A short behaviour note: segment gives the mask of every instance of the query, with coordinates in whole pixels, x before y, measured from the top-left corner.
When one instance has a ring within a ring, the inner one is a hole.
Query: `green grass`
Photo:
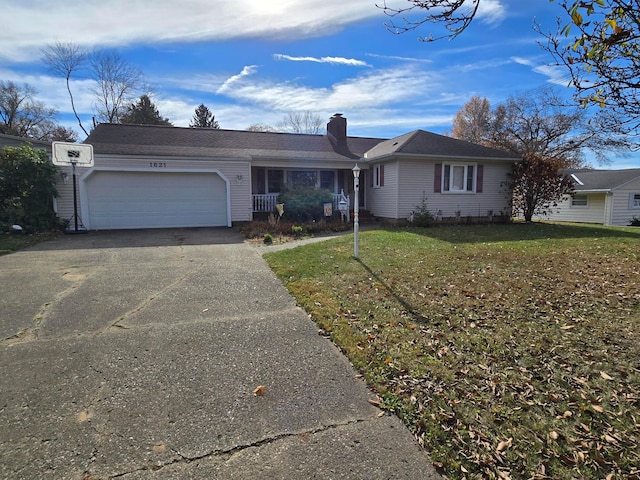
[[[48,233],[24,235],[8,234],[0,233],[0,255],[5,255],[28,247],[54,238],[58,235],[53,233]]]
[[[435,462],[449,478],[593,478],[639,478],[640,456],[640,229],[536,223],[369,231],[360,233],[360,261],[354,260],[352,235],[265,255],[270,265],[297,300],[344,352],[382,399],[382,406],[400,416]]]

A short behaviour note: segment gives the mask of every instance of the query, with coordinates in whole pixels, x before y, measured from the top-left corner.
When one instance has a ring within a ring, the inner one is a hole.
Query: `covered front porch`
[[[342,203],[346,202],[347,210],[351,211],[353,203],[353,174],[351,169],[316,169],[306,168],[252,167],[252,208],[254,213],[274,212],[280,192],[300,188],[315,188],[329,190],[333,196],[333,211],[338,212]],[[364,206],[364,188],[360,188],[360,205]],[[361,174],[360,184],[363,185],[363,175]]]
[[[270,193],[268,194],[252,194],[252,198],[253,212],[256,213],[273,212],[275,209],[278,202],[279,193]],[[340,211],[341,203],[346,204],[347,211],[351,211],[351,197],[343,192],[337,194],[332,193],[333,197],[333,211],[336,212]]]

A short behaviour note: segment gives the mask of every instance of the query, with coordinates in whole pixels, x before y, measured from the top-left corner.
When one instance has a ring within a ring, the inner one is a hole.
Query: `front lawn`
[[[636,479],[640,478],[640,238],[639,229],[534,223],[530,224],[443,227],[427,229],[393,229],[361,232],[359,261],[353,259],[353,235],[264,255],[270,265],[298,301],[342,350],[381,398],[381,407],[397,414],[408,426],[436,464],[449,478],[556,479]]]

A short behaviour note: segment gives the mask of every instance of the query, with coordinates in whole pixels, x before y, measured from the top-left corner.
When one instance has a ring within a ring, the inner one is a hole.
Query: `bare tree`
[[[129,64],[116,52],[96,51],[90,58],[91,69],[97,84],[93,91],[96,98],[96,112],[99,120],[109,123],[118,123],[122,114],[126,111],[127,106],[136,99],[144,84],[142,72],[136,67]]]
[[[489,119],[484,115],[471,115],[467,112],[485,112],[489,104],[487,99],[472,98],[456,115],[456,120],[465,119],[464,128],[459,127],[463,122],[454,123],[452,136],[480,144],[497,148],[521,155],[531,153],[561,161],[564,167],[578,167],[583,165],[585,152],[592,152],[600,163],[608,163],[608,153],[620,151],[630,146],[627,138],[599,127],[600,117],[590,118],[585,110],[577,106],[565,106],[552,86],[544,88],[511,97],[490,111]]]
[[[76,109],[74,99],[70,85],[70,81],[72,74],[82,67],[87,57],[87,53],[76,44],[69,42],[67,43],[58,42],[43,49],[44,61],[50,67],[52,71],[59,74],[65,78],[67,90],[70,98],[72,110],[82,131],[88,136],[88,132],[84,127]]]
[[[64,77],[71,102],[71,107],[80,127],[84,133],[88,134],[77,112],[70,82],[71,78],[82,68],[88,68],[90,77],[95,81],[95,86],[92,90],[96,100],[94,106],[97,120],[111,123],[117,123],[126,111],[128,106],[138,97],[145,87],[144,79],[141,71],[128,63],[117,53],[97,50],[90,54],[74,43],[64,43],[58,42],[43,49],[44,62],[50,67],[52,71]]]
[[[46,107],[42,102],[35,100],[36,89],[27,84],[20,86],[12,82],[0,81],[0,133],[43,140],[47,140],[62,132],[63,127],[57,124],[55,118],[57,113],[55,109]],[[72,133],[68,130],[66,134]]]
[[[317,134],[321,132],[324,125],[322,117],[308,110],[303,112],[289,112],[276,126],[276,130],[284,132],[295,133]]]
[[[255,123],[246,128],[246,131],[261,132],[278,132],[275,128],[268,124],[264,123]]]
[[[390,32],[398,34],[417,29],[426,24],[436,24],[444,27],[446,33],[434,36],[430,31],[427,37],[419,36],[420,41],[433,41],[445,38],[454,38],[464,31],[470,24],[476,15],[480,4],[480,0],[408,0],[411,6],[400,8],[395,8],[387,5],[387,0],[383,0],[382,4],[375,4],[379,8],[383,9],[389,20],[385,25]],[[421,9],[427,11],[421,18],[410,17],[414,12]]]

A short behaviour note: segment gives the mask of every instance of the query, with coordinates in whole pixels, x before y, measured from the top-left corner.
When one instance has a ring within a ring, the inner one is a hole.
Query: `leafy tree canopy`
[[[547,215],[563,196],[573,193],[573,181],[566,175],[561,172],[562,163],[560,160],[546,157],[533,153],[526,153],[522,161],[515,164],[511,182],[509,186],[513,189],[513,213],[522,215],[526,222],[530,222],[534,215]]]
[[[56,193],[55,183],[56,167],[51,163],[45,150],[33,148],[29,143],[18,147],[5,147],[0,150],[0,223],[5,225],[18,224],[36,230],[50,230],[56,226],[57,220],[53,208],[52,200]]]
[[[126,113],[120,117],[120,123],[127,124],[160,125],[167,125],[171,126],[172,124],[168,119],[161,116],[157,108],[149,96],[145,94],[140,97],[136,103],[129,106]]]

